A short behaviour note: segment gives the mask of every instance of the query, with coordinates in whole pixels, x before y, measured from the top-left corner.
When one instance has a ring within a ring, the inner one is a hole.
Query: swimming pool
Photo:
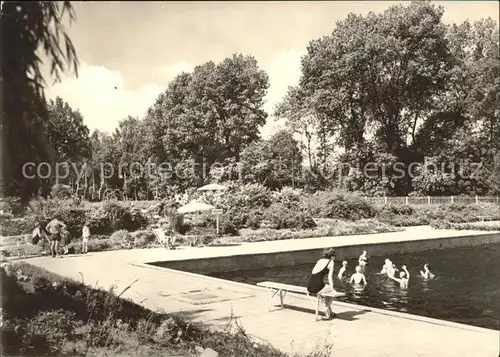
[[[385,257],[371,257],[365,271],[368,286],[363,289],[352,288],[347,279],[352,275],[358,259],[348,260],[347,278],[341,281],[336,278],[334,284],[336,289],[347,293],[346,302],[402,312],[498,330],[500,311],[500,244],[490,244],[478,247],[449,249],[445,251],[432,251]],[[301,264],[296,266],[248,270],[244,270],[222,273],[210,273],[205,275],[244,283],[253,284],[266,280],[305,286],[311,270],[314,264]],[[397,283],[377,274],[381,269],[385,258],[390,258],[400,269],[403,264],[407,266],[411,276],[408,290],[400,289]],[[436,274],[436,279],[427,282],[422,279],[419,272],[425,263],[430,264],[432,273]],[[341,265],[341,261],[335,261],[335,276]]]

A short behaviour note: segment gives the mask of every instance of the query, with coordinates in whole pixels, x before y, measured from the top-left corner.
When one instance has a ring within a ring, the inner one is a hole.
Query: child
[[[346,270],[348,263],[348,262],[344,260],[342,263],[342,266],[339,271],[337,277],[340,280],[342,280],[346,271]]]
[[[82,245],[81,254],[87,254],[88,250],[88,241],[90,237],[90,231],[89,224],[90,223],[86,222],[83,227],[82,230]]]
[[[69,253],[69,248],[68,246],[70,242],[70,234],[68,230],[67,230],[65,226],[61,231],[61,242],[63,245],[63,254],[66,255]]]
[[[426,263],[424,266],[424,271],[420,271],[420,273],[423,279],[428,280],[432,279],[436,276],[430,271],[430,268],[428,264]]]
[[[364,285],[367,285],[367,282],[365,276],[361,271],[362,269],[360,265],[356,266],[356,273],[354,273],[351,277],[350,281],[351,285],[353,283],[357,285],[361,284],[363,281]]]
[[[410,274],[407,269],[405,265],[403,265],[402,268],[404,271],[405,272],[400,272],[400,277],[399,279],[394,277],[395,276],[390,276],[388,277],[396,281],[400,284],[400,287],[404,289],[408,288],[409,282]]]

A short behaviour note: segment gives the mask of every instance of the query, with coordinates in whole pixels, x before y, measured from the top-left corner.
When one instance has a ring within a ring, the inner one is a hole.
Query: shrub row
[[[398,226],[426,225],[435,220],[447,220],[453,223],[462,223],[483,220],[500,220],[500,213],[497,205],[491,204],[464,205],[456,204],[447,204],[436,206],[388,205],[380,207],[372,205],[357,195],[343,192],[318,192],[309,196],[299,189],[284,188],[280,191],[272,192],[260,184],[248,184],[244,185],[231,185],[223,195],[207,194],[205,200],[224,211],[220,219],[220,233],[224,235],[236,235],[241,228],[310,229],[315,227],[314,217],[355,221],[374,218],[385,223]],[[148,218],[139,208],[145,205],[140,202],[115,202],[87,203],[71,198],[62,200],[41,200],[33,202],[31,214],[23,219],[11,219],[3,222],[2,235],[11,235],[30,233],[36,220],[58,217],[66,223],[72,236],[80,237],[82,224],[88,220],[93,234],[110,234],[115,231],[124,229],[130,231],[140,230],[149,226]],[[215,235],[215,218],[212,214],[190,215],[184,216],[171,213],[167,202],[154,203],[148,202],[151,212],[158,214],[168,214],[170,226],[179,234],[197,234],[201,229],[204,234]]]
[[[285,230],[265,229],[261,229],[252,233],[242,236],[240,241],[248,242],[269,241],[291,239],[297,239],[318,237],[339,236],[382,233],[400,231],[403,229],[372,219],[364,219],[356,222],[342,221],[337,221],[324,225],[318,227],[314,229],[295,230],[283,229]]]

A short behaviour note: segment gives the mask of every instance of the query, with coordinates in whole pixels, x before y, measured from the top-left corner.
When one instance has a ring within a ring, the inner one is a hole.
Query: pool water
[[[341,265],[341,261],[335,261],[335,274],[334,281],[335,289],[346,293],[346,302],[407,313],[498,330],[500,311],[500,244],[491,244],[477,247],[457,248],[441,251],[434,251],[385,257],[371,257],[365,269],[365,274],[368,284],[365,288],[355,288],[349,284],[349,279],[357,264],[357,259],[349,260],[346,277],[341,281],[336,277]],[[309,276],[314,264],[303,264],[291,267],[271,268],[206,274],[214,277],[251,284],[266,281],[274,281],[296,285],[306,286]],[[411,275],[408,289],[401,289],[398,283],[378,274],[387,257],[400,269],[402,265],[406,265]],[[435,280],[425,281],[419,276],[425,262],[429,264],[432,272],[436,275]]]

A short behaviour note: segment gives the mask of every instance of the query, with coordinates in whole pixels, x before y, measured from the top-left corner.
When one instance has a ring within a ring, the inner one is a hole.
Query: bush
[[[274,203],[279,203],[283,205],[288,208],[294,208],[302,206],[302,202],[304,198],[303,190],[298,189],[294,189],[290,187],[285,187],[278,191],[273,192],[272,199]]]
[[[3,236],[12,236],[31,233],[35,227],[37,221],[37,217],[33,216],[28,216],[21,218],[12,218],[4,220],[1,223],[0,234]]]
[[[75,320],[75,314],[71,312],[62,310],[44,311],[40,312],[34,317],[26,322],[24,326],[24,330],[22,334],[23,352],[27,354],[46,355],[56,355],[60,353],[65,342],[73,340],[76,337],[74,332],[76,327]]]
[[[260,228],[261,223],[264,219],[264,214],[263,210],[256,209],[252,209],[248,214],[247,219],[247,224],[249,228],[255,229]]]
[[[125,249],[131,248],[134,242],[134,238],[132,236],[127,230],[123,229],[115,232],[111,235],[109,239],[112,247],[121,248],[127,248]]]
[[[87,218],[86,215],[86,211],[82,209],[67,209],[65,208],[55,212],[51,218],[55,218],[61,221],[67,225],[67,229],[72,237],[81,237],[82,228],[85,223]]]
[[[150,247],[155,241],[155,237],[154,233],[150,230],[139,230],[141,231],[136,231],[131,233],[131,236],[133,240],[133,246],[139,248],[143,248]]]
[[[412,215],[415,213],[415,209],[412,206],[408,205],[400,205],[388,204],[390,205],[385,205],[380,209],[379,214],[384,215],[384,214],[401,215]]]
[[[239,234],[239,233],[235,225],[232,221],[229,215],[227,214],[222,214],[219,218],[219,235],[229,235],[234,236]],[[205,223],[205,227],[209,228],[213,228],[215,235],[216,231],[216,217],[213,215],[209,215]],[[193,231],[191,227],[188,232],[190,233]]]
[[[452,223],[464,223],[484,220],[487,221],[496,220],[500,219],[500,214],[498,206],[493,204],[474,204],[470,205],[458,204],[452,204],[450,203],[423,209],[424,214],[426,214],[429,220],[446,220]]]
[[[353,221],[375,217],[377,212],[375,208],[360,197],[350,194],[335,192],[323,192],[309,198],[308,203],[308,210],[310,214],[316,217],[327,218],[351,220]]]
[[[271,192],[264,186],[260,184],[244,184],[246,185],[237,186],[229,188],[227,193],[223,195],[217,204],[217,208],[221,208],[229,218],[236,229],[247,227],[249,226],[250,212],[257,210],[262,210],[268,207],[271,203]],[[252,224],[255,225],[255,217],[253,217]]]
[[[298,208],[290,208],[283,204],[279,203],[274,203],[266,210],[265,215],[265,219],[269,221],[274,228],[279,229],[295,228],[296,229],[308,229],[316,227],[316,223],[315,222],[310,215],[304,212]]]
[[[51,192],[50,194],[52,198],[57,199],[65,199],[70,198],[73,194],[70,186],[61,184],[57,184],[52,187]]]
[[[87,218],[89,222],[89,227],[92,233],[97,234],[108,234],[118,230],[125,229],[130,231],[134,231],[143,228],[147,227],[147,217],[136,207],[131,206],[129,207],[123,206],[115,202],[108,201],[98,205],[94,205],[89,208],[87,212]]]
[[[147,224],[147,219],[141,213],[138,209],[134,207],[130,208],[124,207],[120,205],[115,202],[106,202],[103,206],[105,217],[109,222],[113,230],[117,230],[124,229],[132,231],[145,227]]]
[[[24,210],[21,202],[20,198],[16,197],[2,197],[0,200],[0,210],[2,210],[6,213],[10,213],[14,215],[22,214]]]

